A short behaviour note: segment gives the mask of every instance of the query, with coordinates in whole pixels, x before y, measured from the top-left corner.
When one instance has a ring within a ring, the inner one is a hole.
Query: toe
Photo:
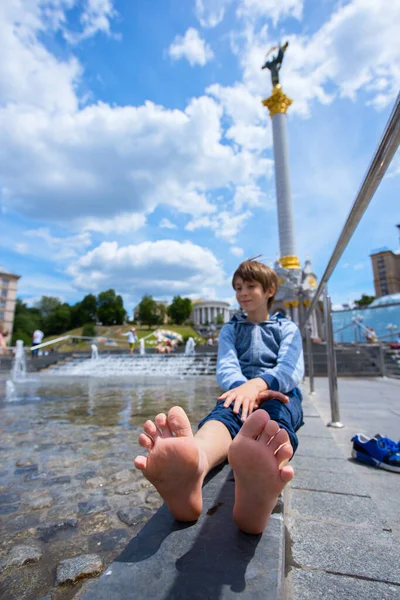
[[[167,416],[163,413],[161,413],[156,416],[155,421],[156,424],[161,433],[162,437],[170,437],[173,435],[172,434],[167,422]]]
[[[142,470],[143,470],[146,468],[147,462],[147,458],[143,456],[137,456],[134,460],[134,465],[137,469]]]
[[[279,468],[283,468],[291,457],[292,457],[293,453],[293,451],[292,447],[290,443],[285,443],[284,445],[279,448],[275,455],[277,461],[279,465]]]
[[[280,471],[281,478],[285,483],[285,484],[290,482],[293,478],[294,476],[294,472],[293,468],[289,466],[284,466]]]
[[[139,444],[144,448],[150,451],[153,447],[154,445],[154,441],[147,434],[143,433],[141,433],[139,437]]]
[[[263,431],[270,418],[267,412],[263,410],[257,410],[248,417],[244,423],[240,431],[240,434],[246,437],[256,439]]]
[[[269,420],[267,424],[265,426],[260,436],[260,442],[268,444],[272,443],[271,441],[274,436],[278,433],[280,429],[278,423],[272,420]]]
[[[160,435],[158,430],[154,422],[150,420],[149,420],[147,421],[146,421],[143,428],[145,433],[149,436],[154,440],[156,437]]]
[[[270,446],[275,453],[281,445],[289,443],[290,441],[289,436],[286,430],[284,429],[280,429],[273,438],[270,443]]]
[[[191,427],[190,422],[184,410],[180,406],[175,406],[169,410],[168,415],[167,422],[170,430],[172,434],[178,437],[192,437],[193,435]]]

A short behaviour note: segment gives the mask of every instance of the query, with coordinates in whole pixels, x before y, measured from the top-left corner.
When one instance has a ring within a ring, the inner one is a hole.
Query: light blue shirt
[[[300,332],[295,323],[277,313],[267,321],[256,323],[250,323],[242,312],[234,315],[229,323],[225,324],[220,331],[217,364],[217,382],[224,391],[235,388],[250,379],[258,377],[264,379],[270,389],[284,393],[288,393],[299,385],[304,375],[304,364],[302,340]]]

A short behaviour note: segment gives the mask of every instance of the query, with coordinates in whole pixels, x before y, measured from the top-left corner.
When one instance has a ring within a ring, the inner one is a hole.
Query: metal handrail
[[[308,322],[319,300],[322,293],[324,293],[324,302],[329,385],[332,421],[327,425],[335,427],[344,427],[340,421],[338,394],[336,362],[334,345],[330,297],[328,296],[327,284],[343,253],[385,174],[400,144],[400,93],[397,98],[377,149],[368,169],[329,261],[303,321],[303,332],[307,337]],[[312,362],[312,355],[311,344],[307,343],[309,366]],[[313,391],[313,376],[310,376],[310,387]]]
[[[342,231],[314,296],[305,317],[305,323],[308,321],[315,307],[324,288],[327,283],[350,240],[364,213],[376,191],[400,144],[400,93],[397,98],[377,150],[371,162]]]

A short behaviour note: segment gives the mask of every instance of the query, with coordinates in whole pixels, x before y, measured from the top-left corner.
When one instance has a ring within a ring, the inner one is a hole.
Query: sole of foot
[[[188,417],[181,407],[172,407],[167,415],[163,414],[156,415],[155,422],[147,421],[139,438],[139,444],[148,451],[148,456],[137,456],[134,462],[136,468],[142,471],[144,475],[155,487],[168,507],[175,519],[188,522],[197,520],[202,510],[202,486],[206,470],[206,459],[204,454],[198,447],[194,438]]]
[[[294,453],[287,432],[279,427],[277,423],[271,420],[267,412],[263,410],[257,410],[249,417],[232,443],[229,450],[228,460],[233,469],[235,476],[235,500],[233,516],[236,524],[244,533],[259,534],[263,532],[273,509],[283,488],[294,476],[293,468],[285,465]]]

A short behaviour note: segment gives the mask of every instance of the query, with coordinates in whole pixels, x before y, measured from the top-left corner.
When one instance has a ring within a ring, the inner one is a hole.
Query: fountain
[[[91,360],[94,361],[99,359],[98,351],[98,347],[94,344],[92,344],[91,347]]]
[[[22,340],[17,340],[16,345],[15,351],[15,355],[12,366],[11,375],[12,381],[15,382],[25,380],[26,376],[26,361],[24,348]]]
[[[193,338],[194,337],[189,337],[186,343],[185,348],[185,355],[187,356],[194,355],[195,353],[195,342]]]
[[[145,355],[145,342],[144,338],[141,338],[139,344],[140,342],[140,355]]]

